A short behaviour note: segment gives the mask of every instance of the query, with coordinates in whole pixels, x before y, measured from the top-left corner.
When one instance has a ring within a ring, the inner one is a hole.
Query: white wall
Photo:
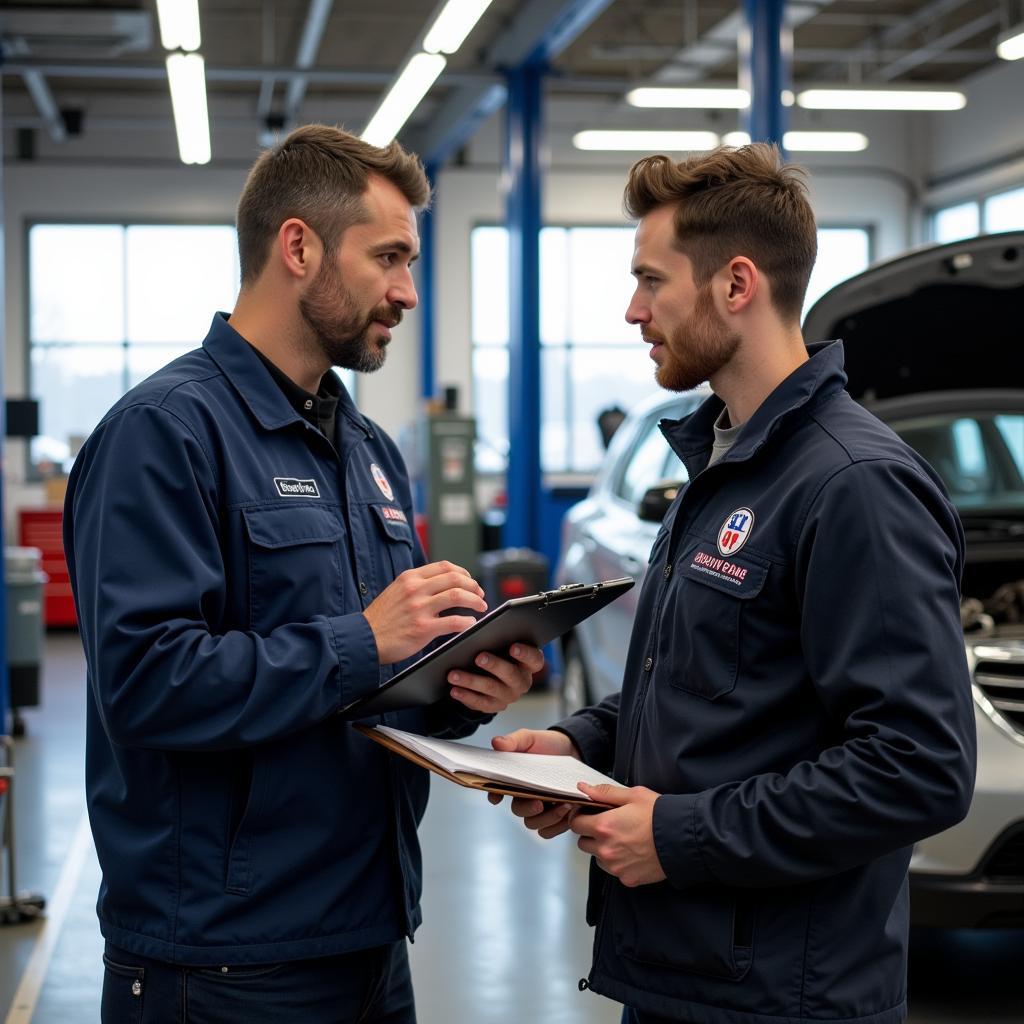
[[[969,100],[964,110],[934,116],[928,162],[926,201],[933,208],[975,198],[984,193],[1013,187],[1024,183],[1024,59],[1014,62],[1001,62],[999,66],[976,76],[963,88]]]

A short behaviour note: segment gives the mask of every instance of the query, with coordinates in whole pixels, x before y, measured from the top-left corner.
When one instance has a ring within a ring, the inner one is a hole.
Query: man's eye
[[[389,266],[393,264],[395,260],[395,253],[385,253],[381,254],[380,258],[385,265]]]

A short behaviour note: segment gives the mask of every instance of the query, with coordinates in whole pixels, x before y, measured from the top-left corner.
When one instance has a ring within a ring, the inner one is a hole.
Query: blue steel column
[[[436,307],[436,278],[434,265],[435,251],[436,218],[434,208],[436,198],[437,164],[428,164],[425,169],[431,186],[432,198],[431,207],[420,214],[419,225],[421,256],[418,264],[419,274],[419,301],[421,321],[421,345],[420,356],[421,378],[421,396],[426,401],[436,396],[435,333],[434,315]]]
[[[747,130],[752,141],[774,141],[782,148],[787,118],[787,110],[782,103],[781,93],[788,85],[787,55],[783,51],[783,28],[784,0],[745,0],[744,5],[750,40],[749,51],[741,56],[741,78],[746,80],[751,96],[751,101],[747,116]],[[746,60],[746,69],[742,68],[744,56]]]
[[[526,63],[508,72],[505,168],[508,192],[506,208],[509,233],[510,282],[509,451],[507,485],[508,501],[505,544],[539,549],[541,484],[540,438],[541,414],[539,275],[539,239],[541,224],[541,182],[540,151],[544,66],[538,63]]]

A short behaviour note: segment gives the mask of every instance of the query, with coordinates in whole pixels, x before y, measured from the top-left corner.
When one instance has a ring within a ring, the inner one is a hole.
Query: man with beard
[[[232,315],[218,314],[202,347],[171,363],[118,401],[90,436],[71,473],[65,513],[65,543],[88,666],[87,791],[92,828],[103,874],[98,911],[106,946],[101,1020],[113,1023],[354,1021],[411,1024],[415,1018],[405,942],[420,922],[420,858],[416,832],[427,798],[427,773],[364,738],[336,713],[356,698],[373,690],[434,639],[466,628],[485,607],[481,589],[465,569],[446,562],[426,564],[414,531],[409,483],[394,442],[356,408],[331,366],[370,372],[382,366],[392,330],[417,300],[410,269],[420,250],[414,211],[426,205],[430,191],[420,162],[393,144],[381,150],[333,127],[305,126],[258,159],[241,194],[237,218],[242,288]],[[524,693],[544,659],[535,647],[517,645],[478,659],[481,671],[452,673],[450,695],[434,706],[385,715],[388,724],[434,736],[462,737]]]
[[[974,716],[958,610],[964,539],[957,515],[932,468],[846,393],[841,341],[805,346],[798,322],[816,251],[816,226],[800,175],[772,146],[757,144],[674,161],[660,155],[633,166],[625,194],[626,211],[639,220],[632,268],[637,284],[625,318],[640,327],[662,386],[682,392],[708,380],[714,393],[690,417],[660,426],[689,473],[655,540],[637,611],[621,692],[545,731],[521,730],[493,741],[497,749],[569,754],[612,775],[623,785],[579,788],[615,808],[593,815],[527,800],[513,800],[513,811],[547,839],[571,829],[592,859],[588,923],[596,925],[594,963],[585,987],[624,1002],[623,1024],[685,1021],[697,1024],[896,1024],[906,1018],[907,872],[913,842],[958,823],[968,809],[974,780]]]

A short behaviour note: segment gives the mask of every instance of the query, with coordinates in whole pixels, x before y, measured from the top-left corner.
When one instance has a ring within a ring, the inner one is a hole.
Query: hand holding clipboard
[[[540,647],[556,638],[633,587],[634,579],[624,578],[591,584],[574,584],[526,597],[512,599],[489,612],[464,631],[453,636],[370,694],[351,703],[341,710],[342,716],[349,719],[363,719],[389,711],[432,704],[446,697],[450,688],[446,675],[454,669],[473,671],[476,657],[483,652],[504,653],[511,644],[518,642]]]

